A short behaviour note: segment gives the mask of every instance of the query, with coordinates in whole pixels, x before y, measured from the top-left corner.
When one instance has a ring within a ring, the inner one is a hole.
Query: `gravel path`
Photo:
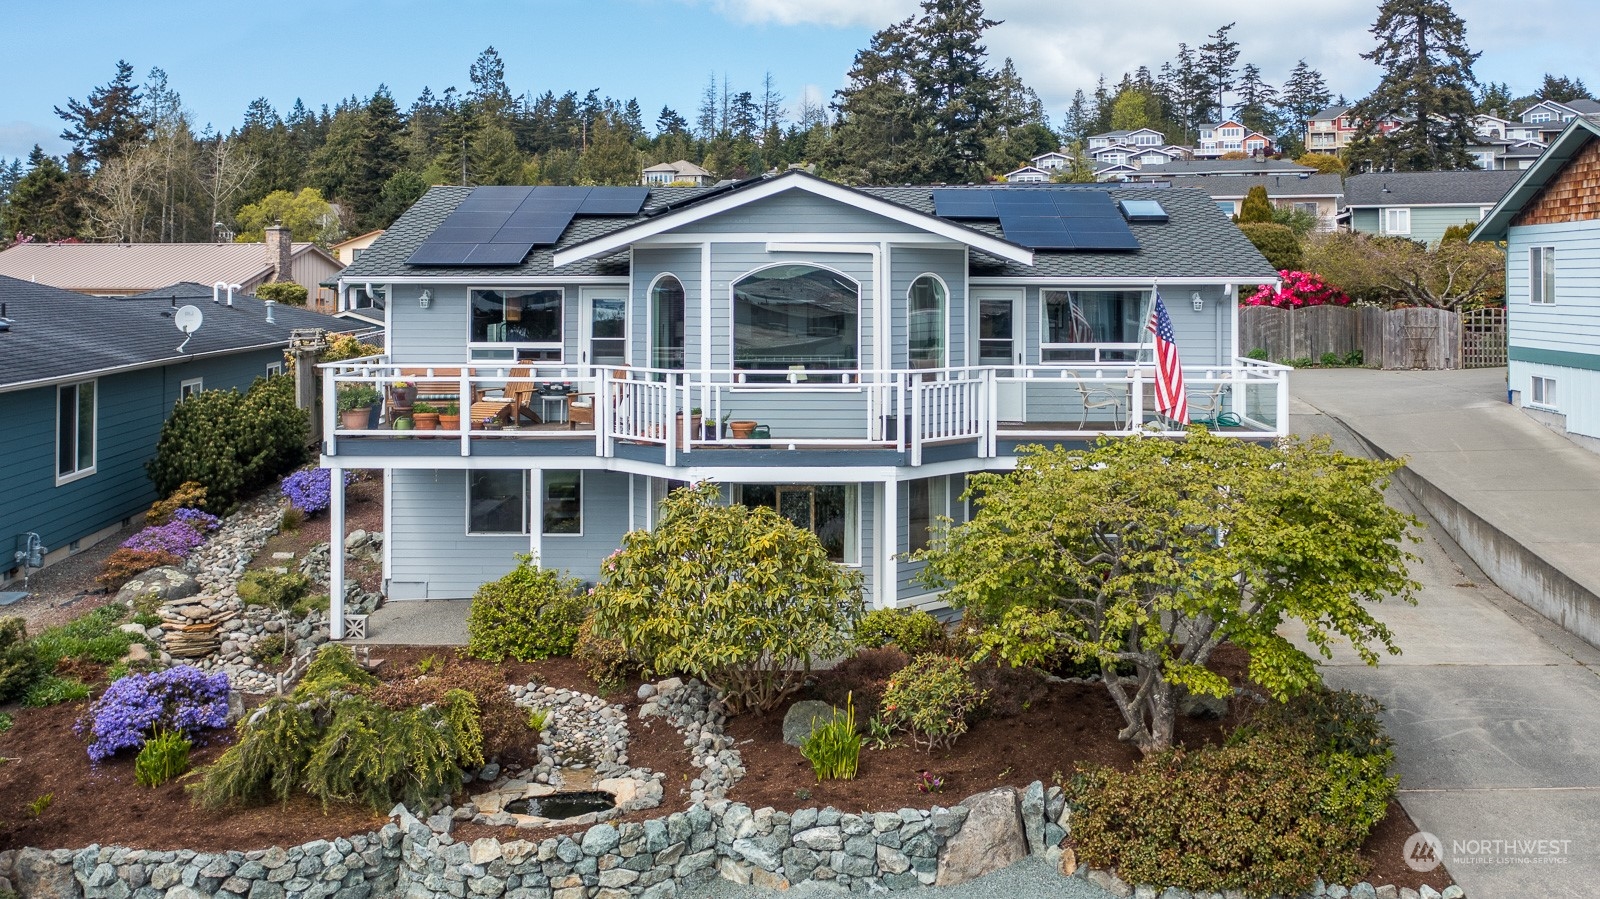
[[[23,617],[31,635],[45,628],[65,623],[111,601],[115,594],[101,593],[95,581],[104,559],[140,527],[134,524],[79,553],[39,571],[33,571],[26,588],[19,580],[3,589],[10,591],[27,591],[30,595],[25,599],[0,607],[0,617]]]
[[[1111,895],[1085,881],[1062,877],[1042,859],[1030,857],[1000,871],[955,887],[929,887],[892,893],[911,899],[1064,899],[1111,899]],[[785,891],[779,891],[737,884],[718,878],[707,884],[679,890],[680,899],[791,899],[803,899],[847,895],[846,891],[819,881],[805,881]]]

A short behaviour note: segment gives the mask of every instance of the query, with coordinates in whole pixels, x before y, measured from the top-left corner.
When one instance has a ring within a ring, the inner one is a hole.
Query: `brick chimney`
[[[270,282],[292,281],[292,231],[278,223],[265,228],[265,245],[268,264],[271,268]]]

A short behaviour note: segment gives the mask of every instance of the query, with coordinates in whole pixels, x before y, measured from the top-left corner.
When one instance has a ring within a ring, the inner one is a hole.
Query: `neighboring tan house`
[[[1505,242],[1508,378],[1511,401],[1532,416],[1561,431],[1587,447],[1600,452],[1600,276],[1600,192],[1594,187],[1600,179],[1600,123],[1581,116],[1571,119],[1541,157],[1517,179],[1473,233],[1472,240]]]
[[[258,377],[281,374],[291,329],[353,330],[356,325],[295,306],[275,305],[269,322],[266,304],[249,295],[235,296],[230,304],[212,303],[210,285],[175,283],[141,296],[91,296],[8,277],[0,277],[0,403],[7,415],[0,438],[0,584],[19,576],[13,553],[31,533],[39,536],[47,563],[72,555],[126,526],[157,498],[143,466],[154,454],[162,425],[175,404],[200,390],[247,388]],[[187,339],[175,325],[175,312],[188,304],[200,309],[204,321]]]
[[[1230,177],[1183,176],[1171,179],[1171,186],[1193,188],[1204,191],[1215,200],[1222,211],[1230,216],[1238,213],[1247,194],[1256,186],[1264,187],[1269,200],[1277,207],[1299,209],[1314,215],[1317,220],[1317,230],[1329,231],[1335,228],[1337,215],[1342,206],[1343,188],[1340,176],[1329,174],[1302,174]]]
[[[644,169],[640,184],[646,186],[688,185],[695,186],[712,186],[716,181],[715,176],[706,169],[685,160],[679,160],[675,162],[657,164]]]
[[[326,251],[312,243],[293,242],[287,228],[268,228],[264,243],[20,243],[0,252],[0,275],[82,293],[104,296],[133,295],[179,282],[238,284],[245,295],[271,281],[292,281],[306,287],[310,297],[332,303],[332,293],[324,295],[321,283],[336,276],[345,266]]]
[[[1345,207],[1339,214],[1340,223],[1350,230],[1363,233],[1402,236],[1432,244],[1440,240],[1447,229],[1453,226],[1478,223],[1522,175],[1521,171],[1453,171],[1393,173],[1372,173],[1350,176],[1344,180]]]
[[[344,266],[352,264],[364,250],[369,247],[384,233],[383,229],[376,229],[333,245],[330,249],[335,258]]]
[[[384,585],[390,602],[463,597],[514,567],[519,552],[590,581],[629,530],[650,527],[667,492],[684,483],[716,481],[728,502],[771,507],[816,534],[836,563],[861,573],[872,606],[941,607],[944,598],[916,578],[923,564],[906,557],[936,534],[942,516],[965,519],[968,474],[1011,469],[1023,444],[1087,446],[1104,433],[1181,435],[1148,405],[1154,352],[1147,329],[1155,285],[1165,300],[1195,416],[1231,411],[1242,420],[1218,432],[1235,439],[1268,440],[1288,432],[1286,368],[1239,358],[1238,291],[1276,280],[1276,272],[1205,193],[1147,186],[1065,185],[846,187],[794,170],[714,188],[591,188],[433,187],[339,281],[346,291],[370,283],[390,293],[387,355],[325,366],[336,385],[415,381],[430,394],[460,397],[468,428],[427,439],[362,423],[348,430],[329,408],[322,462],[340,491],[344,469],[383,469],[386,494]],[[499,220],[539,221],[541,234],[486,245],[452,242],[458,221],[489,229]],[[331,505],[334,639],[341,638],[344,559],[342,504]]]
[[[1025,166],[1007,173],[1003,177],[1006,183],[1042,183],[1049,182],[1052,177],[1052,172],[1033,166]]]

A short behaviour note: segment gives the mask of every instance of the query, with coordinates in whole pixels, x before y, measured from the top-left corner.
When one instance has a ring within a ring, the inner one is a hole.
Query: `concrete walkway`
[[[1600,559],[1582,554],[1581,544],[1595,545],[1600,495],[1600,459],[1506,406],[1501,372],[1392,372],[1333,370],[1294,373],[1292,423],[1297,434],[1329,433],[1343,450],[1410,456],[1412,472],[1390,500],[1427,523],[1412,575],[1424,585],[1416,607],[1385,603],[1378,615],[1394,630],[1404,654],[1371,669],[1343,650],[1324,669],[1328,684],[1374,695],[1388,707],[1387,724],[1396,741],[1403,804],[1419,827],[1441,838],[1447,865],[1469,896],[1595,896],[1600,870],[1600,652],[1499,589],[1424,505],[1424,501],[1461,524],[1478,519],[1464,534],[1492,568],[1549,564],[1551,582],[1557,574],[1580,586],[1600,580]],[[1554,841],[1508,848],[1493,841]]]
[[[395,645],[465,646],[468,641],[466,618],[470,608],[470,600],[419,600],[388,602],[370,615],[367,624],[366,639],[349,641],[355,643]]]

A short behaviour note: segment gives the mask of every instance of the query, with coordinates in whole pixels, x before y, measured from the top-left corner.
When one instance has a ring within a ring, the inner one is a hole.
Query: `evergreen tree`
[[[1371,30],[1379,46],[1362,56],[1385,70],[1378,87],[1354,107],[1353,114],[1361,126],[1350,152],[1351,159],[1378,170],[1415,171],[1470,168],[1476,164],[1465,148],[1476,138],[1470,121],[1475,112],[1473,64],[1480,55],[1467,48],[1465,23],[1455,14],[1447,0],[1384,0]],[[1405,118],[1402,125],[1386,136],[1378,131],[1379,122],[1389,114]]]
[[[1274,221],[1273,208],[1264,186],[1256,185],[1249,189],[1242,203],[1237,218],[1238,223],[1242,224],[1253,223],[1270,223]]]
[[[1220,27],[1209,38],[1210,42],[1200,47],[1197,64],[1208,86],[1210,107],[1219,117],[1226,108],[1225,95],[1235,87],[1234,77],[1240,53],[1238,42],[1231,39],[1230,33],[1237,23],[1231,22]]]
[[[69,98],[66,110],[55,106],[55,112],[68,126],[60,135],[73,145],[71,158],[97,164],[120,155],[140,143],[145,138],[147,123],[140,115],[143,96],[134,80],[132,65],[120,59],[116,65],[116,74],[109,84],[93,88],[85,102]]]
[[[1513,118],[1519,109],[1510,92],[1509,85],[1504,82],[1496,83],[1490,82],[1481,85],[1476,101],[1476,113],[1482,115],[1490,115],[1502,118]]]
[[[1087,99],[1082,89],[1077,89],[1063,119],[1062,134],[1064,144],[1083,141],[1088,137],[1091,114]]]
[[[845,87],[837,92],[835,106],[839,117],[825,164],[832,175],[849,183],[909,183],[923,180],[928,165],[919,155],[922,149],[913,144],[923,131],[920,102],[914,94],[908,70],[914,49],[912,36],[913,20],[909,18],[873,34],[868,47],[857,53]]]
[[[641,168],[639,153],[634,146],[626,124],[614,117],[602,115],[595,123],[590,147],[582,156],[579,163],[579,178],[582,183],[600,185],[630,185],[639,183]]]
[[[918,49],[910,75],[917,96],[922,100],[930,127],[928,137],[931,168],[928,174],[934,181],[956,183],[981,179],[986,142],[997,132],[997,102],[992,86],[995,74],[985,66],[987,51],[982,42],[983,33],[1001,22],[985,17],[981,0],[922,0],[923,15],[917,20],[914,33]]]
[[[40,146],[35,145],[29,156],[27,173],[19,179],[9,193],[3,222],[0,226],[7,238],[24,237],[53,241],[77,236],[82,228],[83,218],[78,192],[70,174],[57,159],[44,153]]]
[[[1241,71],[1237,90],[1238,102],[1234,108],[1234,117],[1248,129],[1274,137],[1278,132],[1280,124],[1275,109],[1278,96],[1278,90],[1262,80],[1259,68],[1253,64],[1246,64]]]
[[[512,95],[505,81],[505,68],[503,60],[493,46],[489,46],[478,56],[469,69],[469,78],[473,86],[466,99],[476,104],[486,117],[497,119],[504,115],[512,103]]]
[[[1197,133],[1199,124],[1209,119],[1213,108],[1209,81],[1205,71],[1195,53],[1184,43],[1180,43],[1173,70],[1174,100],[1178,118],[1184,127],[1181,142],[1187,143],[1193,140]]]
[[[1082,142],[1075,141],[1068,144],[1065,150],[1068,160],[1067,166],[1060,170],[1052,177],[1052,181],[1059,183],[1093,183],[1097,181],[1093,161],[1088,157]]]
[[[1564,103],[1580,99],[1594,99],[1581,79],[1569,78],[1565,76],[1555,76],[1546,72],[1540,87],[1534,95],[1539,101],[1552,101]]]
[[[656,132],[658,136],[672,134],[686,134],[688,130],[688,123],[683,117],[670,107],[664,105],[656,120]]]
[[[1089,134],[1103,133],[1111,129],[1112,114],[1114,103],[1114,98],[1107,86],[1104,74],[1099,76],[1093,98],[1093,116],[1088,129]]]
[[[520,183],[525,160],[516,145],[515,137],[507,126],[499,122],[490,122],[479,129],[470,141],[468,157],[469,183],[473,185],[514,185]]]
[[[1311,117],[1326,107],[1330,100],[1330,94],[1323,75],[1301,59],[1290,73],[1277,104],[1286,134],[1301,138]]]

